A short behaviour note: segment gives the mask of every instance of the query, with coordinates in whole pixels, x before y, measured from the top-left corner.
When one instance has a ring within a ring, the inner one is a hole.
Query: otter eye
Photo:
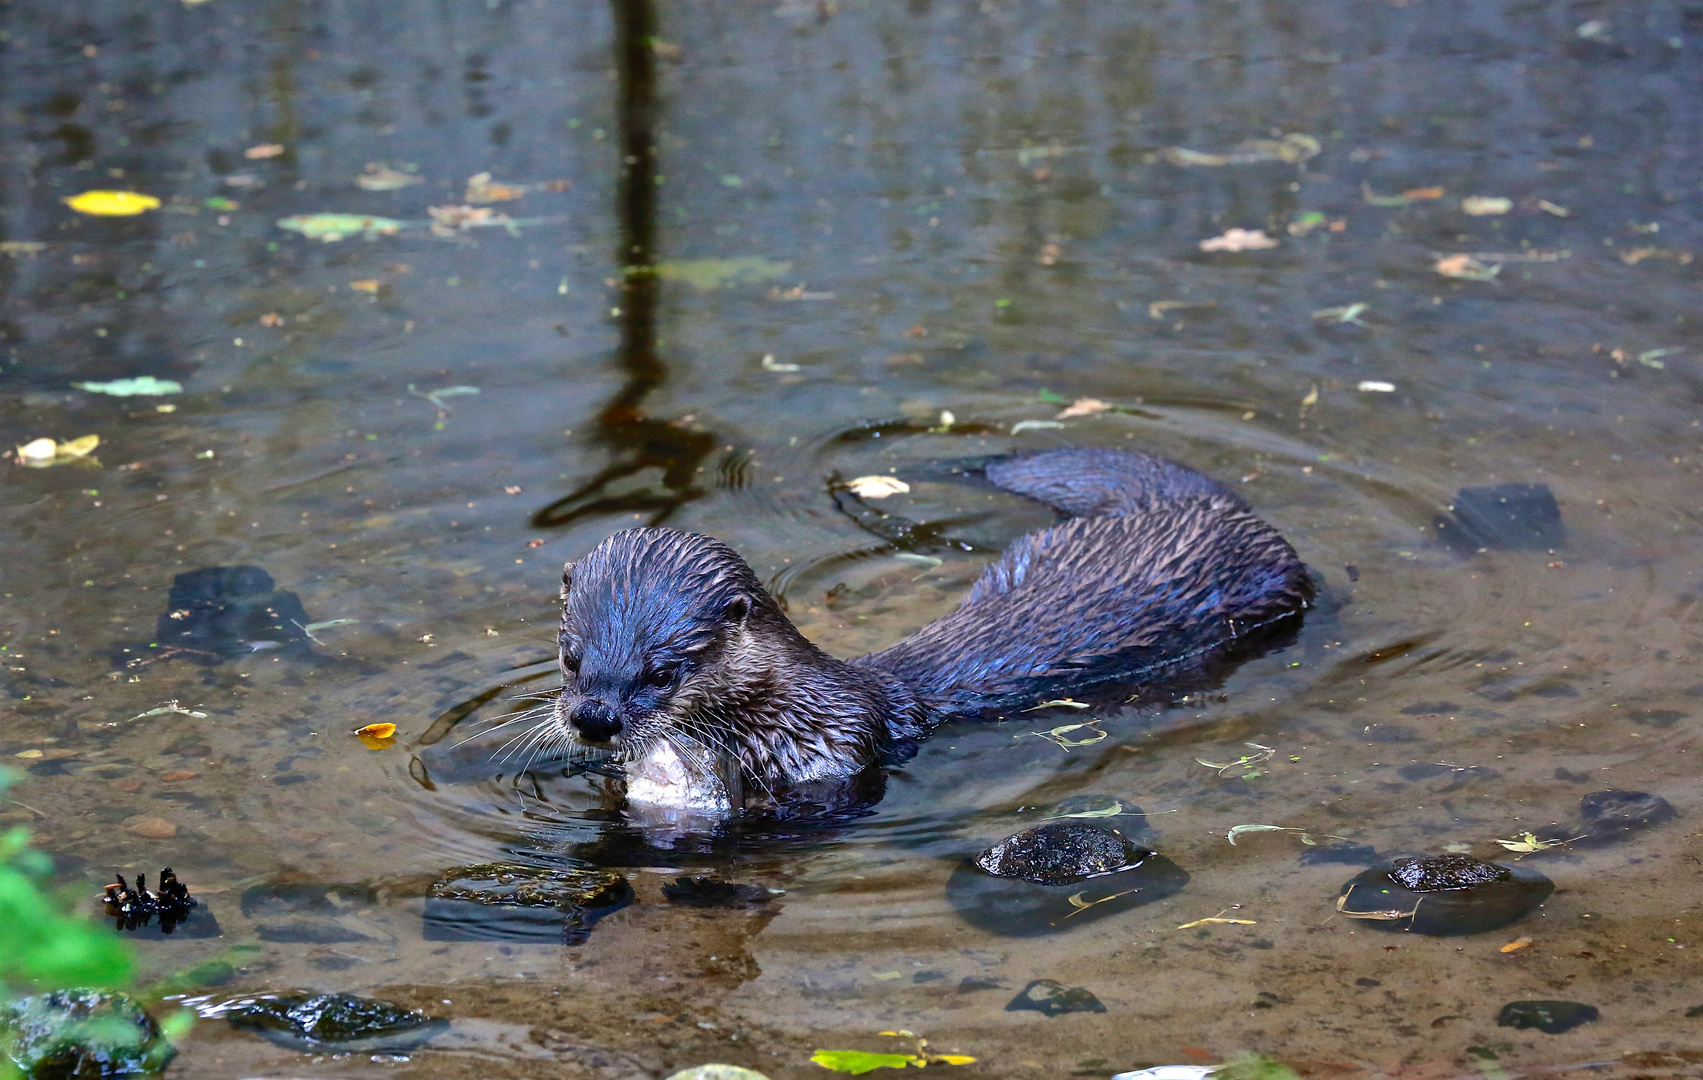
[[[662,688],[669,686],[674,682],[679,670],[679,665],[665,664],[652,669],[644,676],[643,683],[647,686]]]
[[[579,673],[581,665],[581,658],[576,654],[569,652],[564,652],[562,656],[562,664],[569,671],[577,675]]]

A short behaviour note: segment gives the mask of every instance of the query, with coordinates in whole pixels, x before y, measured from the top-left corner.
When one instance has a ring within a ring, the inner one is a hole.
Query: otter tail
[[[1134,452],[1087,448],[1059,450],[989,463],[985,474],[996,486],[1058,508],[1071,519],[1018,539],[979,579],[957,610],[896,645],[852,662],[889,673],[905,683],[924,706],[941,716],[1017,706],[1061,690],[1108,682],[1143,685],[1200,662],[1305,609],[1314,595],[1311,581],[1295,550],[1236,495],[1199,473],[1165,460]]]

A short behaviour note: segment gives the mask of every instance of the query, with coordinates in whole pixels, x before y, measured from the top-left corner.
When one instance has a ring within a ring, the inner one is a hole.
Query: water
[[[453,1035],[399,1061],[339,1060],[336,1074],[650,1076],[711,1059],[809,1077],[815,1047],[886,1049],[903,1026],[1001,1076],[1086,1075],[1260,1050],[1312,1074],[1681,1073],[1698,1059],[1697,821],[1699,356],[1698,15],[1682,5],[852,3],[729,5],[466,3],[385,10],[337,4],[161,1],[0,7],[0,181],[7,254],[0,261],[3,415],[9,442],[99,434],[98,463],[5,471],[5,754],[28,775],[5,807],[91,896],[109,872],[172,866],[218,917],[222,938],[142,940],[150,978],[217,959],[236,971],[216,993],[300,987],[364,992],[451,1018]],[[1049,519],[1022,501],[934,482],[883,505],[969,543],[894,549],[836,509],[829,481],[967,455],[1068,444],[1143,446],[1234,484],[1319,573],[1323,597],[1295,642],[1163,707],[1103,713],[1105,740],[1068,749],[1029,734],[1081,719],[1056,713],[937,734],[866,819],[788,840],[645,852],[612,825],[590,778],[521,774],[458,734],[548,684],[558,567],[619,527],[659,522],[718,535],[744,554],[811,638],[840,656],[883,646],[949,609],[999,545]],[[1539,913],[1504,931],[1456,940],[1385,935],[1332,916],[1351,866],[1301,865],[1294,833],[1224,838],[1234,824],[1286,824],[1394,850],[1502,852],[1494,838],[1562,836],[1584,793],[1609,787],[1661,794],[1681,817],[1613,846],[1527,855],[1559,888]],[[1005,939],[961,922],[943,894],[957,860],[1083,794],[1140,804],[1159,848],[1191,877],[1180,893],[1057,936]],[[449,866],[574,854],[622,865],[639,897],[576,946],[423,941],[425,887]],[[310,649],[266,648],[220,664],[149,648],[179,572],[260,565],[320,623]],[[1452,552],[1432,524],[1463,486],[1548,484],[1567,529],[1556,549]],[[192,1033],[173,1076],[293,1075],[313,1064],[212,1021]],[[686,871],[787,890],[749,912],[670,907],[660,889]],[[1495,1026],[1503,1003],[1555,998],[1597,1005],[1601,1019],[1562,1036]],[[431,233],[427,208],[460,205],[476,173],[526,192],[485,206],[519,224]],[[394,217],[400,232],[323,244],[277,228],[278,218],[323,211]],[[1050,1017],[1003,1007],[1033,978],[1090,988],[1107,1011]],[[102,186],[154,193],[166,205],[135,218],[82,218],[60,200]],[[1318,140],[1306,161],[1182,162],[1293,133]],[[175,397],[103,397],[69,384],[144,375],[181,381]],[[1265,229],[1276,249],[1206,254],[1197,245],[1232,228]],[[1442,277],[1433,264],[1461,252],[1501,268],[1490,281]],[[1084,396],[1124,408],[1010,433]],[[1249,754],[1250,741],[1275,750],[1256,778],[1201,766]],[[370,162],[423,179],[390,192],[355,186]],[[348,732],[371,721],[399,724],[397,744],[371,752]],[[1510,198],[1507,214],[1463,214],[1472,195]]]

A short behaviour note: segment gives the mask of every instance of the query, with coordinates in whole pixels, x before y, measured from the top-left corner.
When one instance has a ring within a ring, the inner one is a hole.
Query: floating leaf
[[[1440,257],[1434,265],[1435,271],[1443,276],[1466,280],[1487,281],[1495,277],[1501,271],[1501,264],[1487,265],[1467,253]]]
[[[463,200],[468,203],[485,203],[516,200],[522,197],[527,189],[522,186],[508,185],[493,182],[491,173],[487,171],[474,175],[468,179]]]
[[[757,257],[737,257],[735,258],[663,261],[651,267],[637,266],[627,268],[627,276],[644,276],[652,274],[664,280],[682,281],[699,290],[707,291],[739,284],[774,279],[790,271],[792,263]]]
[[[1016,434],[1026,430],[1063,428],[1067,425],[1055,420],[1044,420],[1030,419],[1017,422],[1011,427],[1011,434]]]
[[[1098,743],[1108,737],[1108,733],[1092,726],[1100,723],[1100,719],[1094,719],[1082,723],[1058,726],[1045,732],[1029,732],[1028,734],[1048,739],[1068,752],[1070,748]],[[1068,733],[1088,728],[1090,737],[1076,740],[1065,738]]]
[[[55,446],[55,456],[62,458],[74,458],[85,457],[98,447],[100,440],[99,434],[91,434],[67,442],[59,443]]]
[[[1248,742],[1243,744],[1255,750],[1254,754],[1244,754],[1235,761],[1226,763],[1216,763],[1197,758],[1199,764],[1217,770],[1220,776],[1232,769],[1239,767],[1245,769],[1242,778],[1247,779],[1262,775],[1253,767],[1275,756],[1275,749],[1255,742]]]
[[[812,1063],[834,1071],[856,1074],[867,1073],[879,1068],[893,1068],[902,1069],[908,1066],[924,1067],[928,1062],[919,1055],[899,1053],[880,1053],[850,1050],[816,1050],[811,1057]]]
[[[1092,707],[1087,703],[1079,702],[1069,698],[1048,700],[1021,711],[1026,712],[1038,711],[1047,708],[1062,707],[1083,710]]]
[[[1112,409],[1112,405],[1098,399],[1090,398],[1078,398],[1070,406],[1058,413],[1056,419],[1061,420],[1076,417],[1092,415]]]
[[[1523,936],[1500,947],[1498,951],[1505,954],[1514,952],[1529,946],[1532,944],[1533,940],[1530,936]]]
[[[228,212],[240,210],[240,203],[221,196],[214,196],[203,200],[203,207],[219,212]]]
[[[174,699],[165,703],[158,707],[146,711],[130,718],[128,722],[152,716],[171,714],[183,715],[197,719],[206,719],[208,714],[182,707],[178,701]]]
[[[424,182],[423,178],[379,164],[369,163],[363,173],[355,178],[356,185],[365,191],[392,191]]]
[[[137,396],[159,396],[181,393],[183,388],[181,384],[173,380],[157,379],[151,375],[101,382],[71,383],[72,387],[86,391],[120,397]]]
[[[0,253],[12,258],[18,258],[26,256],[33,257],[48,246],[43,242],[35,241],[0,241]]]
[[[1281,831],[1297,833],[1302,842],[1309,846],[1316,846],[1315,834],[1299,828],[1278,826],[1266,824],[1245,824],[1232,827],[1227,834],[1227,839],[1232,845],[1236,844],[1238,836],[1259,832]],[[1346,840],[1347,838],[1330,834],[1316,834],[1328,839],[1339,840]]]
[[[1583,835],[1567,839],[1540,839],[1533,833],[1528,831],[1517,835],[1511,839],[1496,839],[1495,842],[1509,851],[1516,852],[1521,856],[1570,843],[1579,839],[1584,839]]]
[[[393,723],[372,723],[352,732],[358,736],[365,736],[377,739],[388,739],[395,735],[398,726]]]
[[[268,159],[282,155],[286,149],[283,144],[275,143],[257,145],[244,150],[244,158],[251,160],[261,160]]]
[[[1167,147],[1160,151],[1161,157],[1171,164],[1181,166],[1217,167],[1266,162],[1279,162],[1299,164],[1317,155],[1322,149],[1320,142],[1314,137],[1299,133],[1289,133],[1278,139],[1256,139],[1243,142],[1234,150],[1220,153],[1201,152],[1181,147]]]
[[[760,361],[764,370],[781,373],[789,373],[801,370],[800,365],[794,363],[778,362],[773,354],[764,354]]]
[[[351,281],[349,286],[352,291],[361,292],[377,295],[383,287],[383,282],[377,279],[364,279]]]
[[[1405,194],[1387,196],[1375,194],[1369,184],[1363,180],[1361,187],[1364,202],[1369,205],[1386,208],[1399,208],[1408,206],[1412,201],[1411,197]]]
[[[1312,313],[1312,320],[1328,320],[1333,323],[1341,324],[1348,323],[1361,326],[1368,325],[1358,317],[1367,310],[1369,305],[1363,302],[1357,302],[1348,305],[1317,310]]]
[[[1223,917],[1226,911],[1233,910],[1228,908],[1222,910],[1215,916],[1198,919],[1178,926],[1177,930],[1184,930],[1198,927],[1203,925],[1220,924],[1245,925],[1257,925],[1256,920]]]
[[[1512,201],[1504,197],[1470,196],[1462,199],[1461,208],[1464,213],[1473,216],[1485,216],[1507,214],[1512,208]]]
[[[63,200],[72,209],[80,213],[95,216],[134,216],[161,206],[160,200],[153,196],[135,192],[99,190],[90,190]]]
[[[1395,384],[1386,381],[1376,380],[1363,380],[1358,382],[1356,388],[1362,392],[1369,392],[1390,393],[1396,390]]]
[[[1067,814],[1056,815],[1057,818],[1090,819],[1117,816],[1124,812],[1123,803],[1114,801],[1112,805],[1098,809],[1081,811]]]
[[[345,237],[358,234],[370,239],[380,235],[394,235],[404,227],[401,221],[378,216],[335,213],[319,213],[293,216],[278,220],[277,225],[286,230],[296,232],[307,238],[329,243],[340,240]]]
[[[1678,348],[1661,348],[1644,351],[1638,354],[1637,359],[1639,363],[1656,369],[1663,369],[1665,365],[1660,358],[1683,351]]]
[[[447,412],[454,411],[440,399],[451,397],[476,395],[481,392],[478,387],[467,385],[455,385],[431,391],[420,391],[411,382],[407,387],[408,393],[427,401],[442,411]]]
[[[1200,241],[1199,247],[1202,252],[1237,252],[1270,249],[1279,246],[1278,240],[1267,236],[1263,230],[1249,230],[1238,228],[1233,228],[1219,236]]]
[[[45,467],[85,458],[100,444],[100,436],[92,434],[66,442],[56,442],[50,438],[38,438],[16,448],[16,456],[20,463],[32,467]]]
[[[1566,218],[1570,216],[1569,209],[1547,200],[1539,200],[1538,205],[1539,209],[1554,216]]]
[[[846,484],[847,488],[860,498],[871,499],[879,499],[910,492],[910,486],[905,482],[893,476],[876,474],[854,478]]]

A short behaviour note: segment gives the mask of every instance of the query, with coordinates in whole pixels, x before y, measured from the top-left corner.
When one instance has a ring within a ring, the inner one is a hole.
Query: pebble
[[[139,836],[150,839],[168,839],[174,837],[178,831],[178,826],[164,818],[150,818],[128,825],[128,831]]]
[[[161,782],[178,782],[188,780],[196,777],[198,773],[191,770],[176,770],[162,774],[160,777]]]

